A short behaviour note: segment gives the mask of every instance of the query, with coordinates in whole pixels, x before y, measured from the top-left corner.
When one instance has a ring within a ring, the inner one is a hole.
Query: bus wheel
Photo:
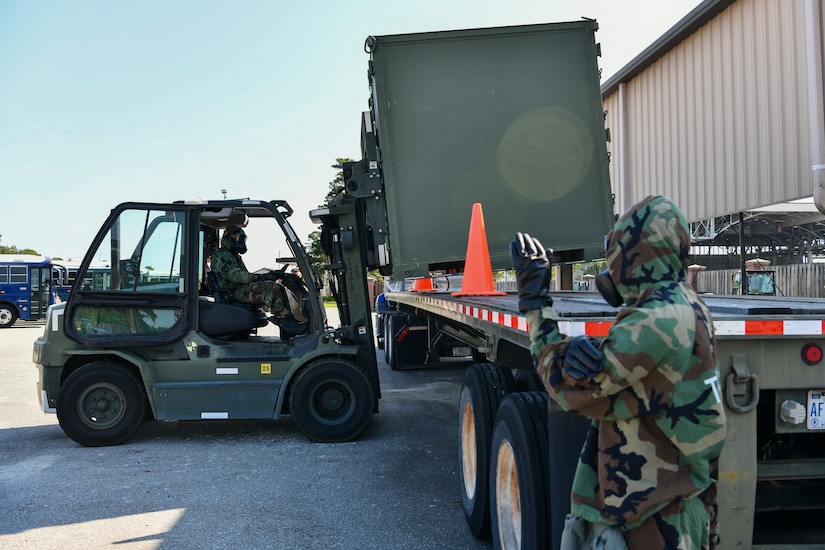
[[[326,358],[314,362],[299,373],[292,386],[290,394],[290,411],[299,428],[311,439],[321,442],[341,442],[353,439],[364,429],[371,418],[375,399],[372,387],[365,374],[352,362],[334,358]]]
[[[494,548],[546,548],[550,547],[549,466],[548,431],[548,395],[541,392],[512,393],[504,399],[499,409],[493,434],[490,479],[490,505]]]
[[[471,365],[466,372],[460,394],[459,413],[459,477],[461,484],[461,495],[465,518],[472,534],[478,538],[489,537],[490,523],[488,489],[490,442],[492,438],[492,429],[497,410],[502,399],[513,390],[514,382],[510,370],[494,364],[481,363]]]
[[[14,324],[18,317],[16,309],[12,306],[6,303],[0,303],[0,328],[6,328],[10,327]]]
[[[113,361],[101,360],[79,368],[68,377],[59,390],[56,405],[56,410],[60,426],[71,439],[84,446],[104,446],[120,444],[132,436],[139,428],[145,413],[145,399],[141,383],[131,371]]]

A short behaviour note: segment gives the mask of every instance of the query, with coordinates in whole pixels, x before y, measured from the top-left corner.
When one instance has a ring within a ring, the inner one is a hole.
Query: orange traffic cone
[[[461,291],[452,293],[453,296],[462,296],[475,295],[488,296],[505,295],[505,292],[496,291],[492,275],[492,270],[481,203],[474,203],[472,212],[465,265]]]
[[[413,287],[410,292],[435,292],[436,290],[433,285],[432,279],[429,277],[424,277],[426,278],[415,279],[413,283]]]

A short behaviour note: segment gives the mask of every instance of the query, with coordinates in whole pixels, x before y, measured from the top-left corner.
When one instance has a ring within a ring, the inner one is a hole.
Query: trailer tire
[[[18,313],[16,309],[13,305],[4,302],[0,304],[0,328],[7,328],[11,327],[15,323],[18,318]]]
[[[535,370],[525,370],[519,369],[514,376],[516,391],[523,392],[535,391],[542,392],[547,392],[540,378]]]
[[[427,332],[416,330],[427,323],[416,316],[405,314],[389,315],[388,330],[385,334],[386,345],[389,351],[387,361],[393,371],[405,368],[419,368],[425,365],[428,348],[428,337]],[[396,339],[400,334],[402,339]]]
[[[466,521],[473,535],[478,538],[488,538],[490,533],[490,523],[489,492],[488,488],[490,448],[495,417],[500,403],[515,388],[511,370],[498,365],[484,363],[471,365],[466,372],[460,394],[459,411],[459,450],[458,463],[462,502]]]
[[[60,426],[71,439],[82,445],[90,447],[118,445],[130,438],[139,428],[144,418],[146,409],[146,399],[141,382],[134,373],[119,363],[105,359],[80,367],[69,375],[59,390],[56,401],[56,411]]]
[[[395,348],[394,341],[391,330],[393,326],[392,319],[397,316],[392,314],[386,316],[385,327],[385,362],[389,365],[392,370],[397,370],[397,360],[394,356]]]
[[[324,358],[312,363],[300,372],[292,385],[290,393],[290,411],[297,425],[310,439],[320,442],[341,442],[353,439],[366,427],[372,415],[375,400],[372,386],[367,377],[352,361],[336,358]]]
[[[548,431],[548,394],[540,392],[511,393],[502,402],[497,415],[492,441],[490,481],[490,506],[494,548],[542,549],[550,547],[551,540],[549,499],[550,495]]]

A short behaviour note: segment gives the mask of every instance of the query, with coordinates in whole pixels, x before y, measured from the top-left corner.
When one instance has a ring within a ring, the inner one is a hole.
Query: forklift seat
[[[219,288],[215,274],[207,268],[206,275],[208,290],[214,300],[202,296],[199,300],[199,327],[202,332],[210,336],[218,338],[245,338],[255,330],[268,324],[268,319],[265,312],[255,304],[249,304],[232,300],[230,290]]]

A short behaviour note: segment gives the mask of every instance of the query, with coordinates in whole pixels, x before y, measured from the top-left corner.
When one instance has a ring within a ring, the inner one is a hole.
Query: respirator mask
[[[595,285],[600,294],[609,305],[613,307],[619,307],[624,303],[624,299],[623,299],[610,276],[609,270],[605,270],[595,276]]]
[[[237,254],[243,254],[247,252],[246,236],[243,230],[238,229],[231,233],[229,237],[230,243],[230,252]]]
[[[619,307],[625,302],[618,290],[611,277],[608,268],[595,276],[595,284],[598,291],[605,301],[612,307]],[[607,255],[607,250],[612,232],[605,236],[604,242],[605,258]]]

